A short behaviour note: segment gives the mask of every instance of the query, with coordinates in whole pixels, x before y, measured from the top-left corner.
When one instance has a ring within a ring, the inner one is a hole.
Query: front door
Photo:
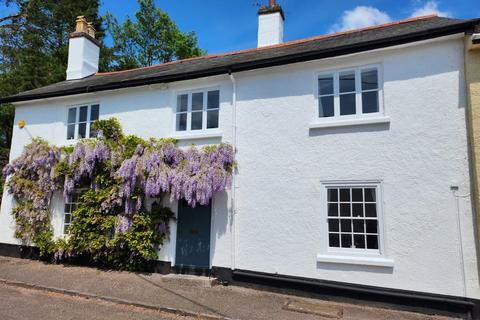
[[[176,248],[176,255],[175,262],[176,266],[182,266],[206,268],[210,268],[210,246],[211,224],[211,205],[205,206],[197,206],[194,208],[190,207],[185,201],[180,201],[178,209],[177,231]]]

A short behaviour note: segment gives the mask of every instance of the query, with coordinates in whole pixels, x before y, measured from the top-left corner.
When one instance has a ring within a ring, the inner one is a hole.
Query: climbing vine
[[[170,220],[174,219],[174,212],[161,205],[164,196],[169,195],[171,200],[184,200],[191,206],[208,204],[215,193],[224,191],[231,183],[231,175],[234,163],[232,147],[226,144],[206,147],[200,150],[193,146],[185,150],[177,147],[173,139],[153,139],[145,140],[135,136],[124,136],[117,120],[113,118],[95,122],[92,127],[98,134],[98,138],[83,140],[71,147],[57,148],[36,137],[25,149],[21,156],[5,167],[3,174],[8,177],[7,188],[17,202],[12,212],[16,225],[15,236],[26,245],[38,245],[42,255],[52,254],[56,261],[79,258],[91,259],[102,265],[121,269],[138,270],[157,258],[158,249],[168,237]],[[72,213],[72,220],[66,236],[55,239],[50,221],[52,196],[56,193],[62,193],[67,204],[76,190],[83,190],[78,206]],[[147,207],[147,202],[155,204]]]

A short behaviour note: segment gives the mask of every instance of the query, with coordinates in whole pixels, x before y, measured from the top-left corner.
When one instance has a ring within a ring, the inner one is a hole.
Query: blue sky
[[[457,18],[469,18],[480,17],[480,7],[477,0],[365,0],[361,1],[349,0],[276,0],[283,7],[286,15],[285,30],[285,41],[328,33],[335,31],[377,24],[424,14],[435,12]],[[266,4],[269,0],[156,0],[157,5],[169,14],[176,22],[183,31],[195,31],[199,39],[200,45],[210,53],[218,53],[255,47],[257,35],[257,8],[256,3]],[[102,0],[101,12],[111,11],[121,22],[128,15],[132,16],[137,8],[136,0]]]
[[[348,29],[373,25],[420,15],[430,14],[435,12],[441,15],[457,18],[480,18],[480,7],[477,0],[335,0],[276,0],[283,7],[286,15],[285,30],[285,41],[298,39]],[[256,47],[257,33],[257,14],[258,4],[266,4],[269,0],[155,0],[156,4],[170,15],[179,26],[182,31],[196,31],[200,46],[211,54]],[[115,15],[119,21],[123,21],[127,15],[133,17],[137,7],[137,0],[101,0],[101,15],[108,11]],[[6,11],[4,7],[0,6],[0,16]]]

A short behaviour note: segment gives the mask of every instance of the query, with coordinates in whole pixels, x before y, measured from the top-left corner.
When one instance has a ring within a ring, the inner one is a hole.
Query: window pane
[[[333,117],[334,115],[334,97],[332,96],[329,96],[325,97],[320,97],[319,100],[319,117]]]
[[[80,106],[80,111],[79,122],[86,122],[87,120],[88,107],[86,106],[82,106],[81,108]]]
[[[362,202],[363,200],[363,190],[360,188],[353,188],[352,191],[352,201],[357,202]]]
[[[340,73],[339,79],[340,81],[340,91],[341,93],[346,92],[352,92],[356,91],[355,82],[355,71],[348,71]]]
[[[339,239],[339,235],[337,234],[329,234],[329,246],[332,247],[340,247]]]
[[[332,204],[328,204],[328,215],[331,216],[338,216],[338,204],[334,203]]]
[[[371,92],[363,92],[362,95],[362,112],[365,113],[375,113],[379,111],[378,95],[378,91],[373,91]]]
[[[375,188],[365,188],[365,201],[368,202],[375,202],[376,200],[375,192]]]
[[[375,217],[377,216],[376,209],[376,204],[372,203],[366,203],[365,206],[365,216],[368,217]]]
[[[328,189],[328,201],[329,201],[333,202],[338,201],[338,189]]]
[[[70,204],[65,204],[64,208],[64,212],[66,213],[70,213],[71,211]]]
[[[325,76],[320,76],[318,82],[319,80],[319,94],[322,95],[326,95],[333,94],[334,92],[334,84],[333,75],[323,75]]]
[[[350,189],[340,189],[340,201],[350,201]]]
[[[378,233],[377,230],[377,221],[375,220],[366,220],[366,232],[369,233]]]
[[[353,211],[352,213],[354,217],[363,217],[363,204],[361,203],[354,203],[353,206],[352,211]]]
[[[361,249],[365,248],[365,236],[363,235],[354,235],[354,244],[355,248],[361,248]]]
[[[350,232],[352,231],[351,220],[347,219],[342,219],[340,222],[341,228],[341,232]]]
[[[378,236],[374,235],[367,235],[367,248],[370,249],[378,249]]]
[[[92,105],[91,108],[91,112],[90,121],[93,122],[99,119],[99,106],[98,104],[96,105]]]
[[[353,231],[356,233],[364,233],[364,220],[354,220],[353,223]]]
[[[207,111],[207,128],[209,129],[214,128],[218,128],[219,126],[219,110],[209,110],[211,111]]]
[[[207,102],[207,108],[210,109],[217,109],[220,107],[219,100],[219,91],[217,90],[213,91],[209,91],[208,93]]]
[[[188,109],[188,96],[187,94],[177,95],[177,112],[186,112]]]
[[[329,226],[328,231],[331,232],[339,232],[339,220],[337,219],[330,219],[328,220]]]
[[[362,90],[367,90],[378,89],[378,74],[377,69],[366,69],[368,70],[363,70],[361,74]]]
[[[351,207],[349,203],[341,203],[340,206],[340,215],[344,217],[349,217],[351,216],[351,212],[350,207]]]
[[[203,93],[201,92],[199,93],[193,93],[192,96],[192,111],[196,111],[203,110]]]
[[[176,131],[186,131],[187,127],[187,115],[186,113],[176,114]]]
[[[341,237],[341,247],[344,248],[351,248],[352,246],[352,235],[350,234],[342,234]]]
[[[81,139],[86,138],[86,123],[82,123],[84,124],[79,124],[78,139]]]
[[[76,115],[77,109],[75,108],[70,108],[68,112],[68,124],[71,124],[76,122]]]
[[[200,130],[202,129],[203,113],[204,112],[192,112],[191,117],[191,122],[192,120],[191,126],[191,130]]]
[[[340,95],[340,115],[348,115],[355,114],[356,112],[356,95],[357,94],[354,93],[350,94]]]
[[[75,124],[70,124],[72,125],[68,125],[67,130],[67,140],[71,140],[75,139]]]
[[[70,223],[70,214],[66,214],[65,217],[64,221],[66,224]]]

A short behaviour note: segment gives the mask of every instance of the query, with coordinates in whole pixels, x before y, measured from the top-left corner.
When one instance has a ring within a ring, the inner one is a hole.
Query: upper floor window
[[[378,66],[353,68],[334,72],[323,73],[318,76],[318,118],[331,118],[360,117],[378,114],[381,112],[381,84],[379,70]]]
[[[95,121],[99,119],[99,111],[100,107],[99,104],[93,104],[91,105],[87,105],[71,107],[68,109],[67,130],[67,140],[71,140],[87,138],[96,137],[96,132],[91,128],[91,124]]]
[[[212,90],[208,91],[195,91],[188,93],[183,93],[178,95],[177,98],[175,129],[178,132],[198,131],[202,130],[215,129],[219,127],[220,94],[220,90]]]

